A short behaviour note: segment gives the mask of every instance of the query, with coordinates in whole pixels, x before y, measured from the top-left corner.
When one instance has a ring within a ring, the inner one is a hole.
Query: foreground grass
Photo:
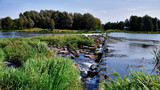
[[[1,89],[11,89],[16,90],[23,89],[27,90],[31,89],[36,90],[62,90],[67,89],[76,90],[83,87],[80,87],[80,81],[78,80],[79,76],[79,72],[77,71],[73,65],[72,61],[70,59],[66,59],[59,57],[54,57],[50,59],[43,59],[45,58],[39,59],[37,60],[36,58],[28,59],[23,65],[23,67],[19,68],[10,68],[12,67],[5,68],[5,67],[0,70],[0,85]]]
[[[5,38],[2,40],[0,40],[0,88],[3,89],[17,89],[29,89],[40,90],[44,89],[49,90],[61,90],[65,89],[72,90],[76,90],[82,88],[81,85],[80,81],[78,79],[80,75],[79,71],[77,71],[71,59],[67,58],[58,57],[53,55],[54,52],[47,46],[50,45],[54,45],[57,47],[62,47],[64,46],[70,48],[75,48],[75,49],[83,45],[89,45],[93,43],[89,38],[83,35],[59,35],[61,36],[55,35],[51,35],[49,36],[41,36],[29,38],[20,38],[22,37],[14,38]],[[5,67],[4,63],[2,62],[7,61],[8,61],[15,65],[16,67],[15,68],[11,67]]]
[[[123,77],[123,78],[116,72],[110,73],[113,75],[119,77],[115,80],[110,80],[104,81],[104,82],[100,84],[102,88],[104,88],[106,90],[159,90],[160,88],[160,77],[156,75],[151,75],[147,74],[142,71],[141,72],[139,71],[134,71],[130,72],[130,74]]]

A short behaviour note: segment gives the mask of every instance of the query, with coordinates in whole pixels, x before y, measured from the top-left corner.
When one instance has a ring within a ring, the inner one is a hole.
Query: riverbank
[[[47,36],[40,36],[28,38],[17,37],[13,38],[5,38],[2,40],[0,40],[0,65],[1,63],[0,69],[2,73],[0,73],[0,83],[1,89],[21,89],[19,88],[26,89],[44,89],[42,88],[49,89],[75,89],[77,90],[81,88],[97,88],[97,81],[93,80],[91,80],[95,76],[97,75],[95,71],[96,68],[95,65],[98,61],[100,57],[99,55],[100,51],[99,50],[100,46],[99,46],[104,40],[105,36],[97,35],[90,36],[80,35],[49,35]],[[85,86],[84,87],[82,83],[81,85],[81,80],[83,81]],[[81,79],[79,80],[80,75],[81,75]],[[94,81],[95,84],[93,84],[93,81]]]
[[[5,32],[34,32],[47,33],[65,33],[76,34],[89,33],[106,33],[103,31],[99,31],[93,30],[95,31],[83,30],[76,30],[62,29],[55,29],[52,31],[49,29],[36,28],[32,28],[30,29],[16,30],[0,30],[0,31]]]
[[[90,45],[94,42],[87,37],[83,35],[59,35],[61,36],[55,35],[51,35],[49,36],[43,36],[28,38],[5,38],[2,40],[0,40],[0,72],[1,70],[0,77],[0,85],[1,89],[37,89],[60,89],[76,89],[83,88],[83,86],[81,86],[81,81],[77,80],[80,76],[80,74],[79,70],[77,70],[75,65],[74,65],[72,60],[68,58],[63,58],[56,55],[56,50],[51,47],[51,45],[55,47],[60,48],[64,47],[71,48],[77,50],[79,46],[86,45]]]

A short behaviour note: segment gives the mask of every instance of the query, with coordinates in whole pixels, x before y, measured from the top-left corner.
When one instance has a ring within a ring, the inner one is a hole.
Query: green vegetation
[[[75,68],[73,65],[71,60],[70,59],[66,59],[59,57],[54,57],[50,59],[43,58],[37,60],[36,58],[28,59],[27,58],[27,62],[23,64],[23,67],[19,68],[13,68],[9,67],[5,68],[5,67],[0,69],[0,85],[1,89],[10,89],[17,90],[22,89],[29,90],[27,89],[40,90],[44,89],[51,90],[62,90],[66,89],[70,90],[78,90],[78,88],[83,88],[81,87],[80,86],[80,82],[78,79],[80,74],[79,73]]]
[[[146,15],[142,17],[135,16],[131,16],[129,20],[127,18],[124,22],[122,21],[113,23],[109,22],[104,25],[104,30],[113,29],[117,29],[130,31],[137,32],[137,31],[140,32],[159,32],[160,26],[160,20],[157,18],[153,18],[147,15]]]
[[[20,38],[22,37],[16,38],[5,38],[2,40],[0,40],[0,88],[3,89],[33,89],[40,90],[44,89],[51,90],[61,90],[65,89],[72,90],[76,90],[82,88],[81,85],[80,81],[78,79],[80,74],[73,64],[72,60],[68,58],[64,58],[53,55],[54,53],[52,49],[49,49],[48,45],[54,45],[57,47],[61,47],[65,46],[75,48],[77,48],[83,45],[89,45],[93,43],[89,38],[83,35],[52,35],[48,36],[41,36],[29,38]],[[2,62],[7,61],[8,61],[14,64],[15,64],[16,68],[10,67],[5,67],[4,63]]]
[[[100,19],[99,19],[88,13],[83,14],[83,15],[79,13],[69,13],[64,11],[64,12],[49,10],[41,10],[40,12],[32,11],[27,11],[22,14],[22,13],[19,14],[19,18],[17,19],[12,20],[10,17],[2,18],[0,20],[0,28],[2,25],[2,29],[5,30],[20,30],[34,28],[53,29],[51,28],[62,29],[66,29],[83,30],[92,30],[101,29],[101,23]]]
[[[113,71],[113,73],[111,73],[112,75],[117,76],[116,80],[111,80],[103,81],[105,82],[101,83],[101,87],[105,89],[106,90],[159,90],[160,86],[160,77],[156,75],[150,75],[145,73],[141,71],[134,71],[130,72],[130,74],[126,76],[122,77],[124,78],[120,77],[120,75],[118,73]]]
[[[54,28],[55,30],[55,23],[53,19],[51,19],[50,24],[50,28],[52,32]]]

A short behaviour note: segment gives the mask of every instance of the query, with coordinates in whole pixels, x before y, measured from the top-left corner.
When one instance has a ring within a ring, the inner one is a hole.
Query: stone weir
[[[81,77],[79,78],[84,84],[84,86],[85,90],[96,90],[98,89],[98,85],[97,85],[100,80],[107,77],[103,74],[103,69],[102,71],[101,66],[103,61],[102,57],[105,55],[104,50],[106,50],[106,42],[107,44],[106,38],[106,34],[83,34],[89,37],[90,39],[95,41],[97,43],[90,45],[92,46],[83,46],[77,50],[73,50],[75,49],[65,47],[61,48],[56,48],[55,46],[54,50],[57,51],[57,55],[64,57],[71,57],[69,58],[73,59],[74,64],[78,71],[79,69],[80,71]]]
[[[104,63],[103,62],[104,59],[102,58],[106,56],[106,50],[108,50],[107,47],[107,38],[106,34],[99,34],[95,35],[86,35],[92,39],[97,40],[97,44],[98,46],[94,49],[96,50],[90,51],[89,49],[89,52],[85,52],[85,55],[84,53],[80,53],[80,57],[78,57],[75,61],[80,67],[81,74],[81,78],[80,78],[84,83],[85,86],[87,90],[97,90],[98,88],[98,83],[103,80],[108,78],[107,74],[105,72],[107,68],[106,68]],[[85,48],[82,48],[87,50],[90,48],[86,46],[83,47]],[[89,57],[89,59],[88,59],[85,57]],[[83,56],[84,54],[84,58]]]

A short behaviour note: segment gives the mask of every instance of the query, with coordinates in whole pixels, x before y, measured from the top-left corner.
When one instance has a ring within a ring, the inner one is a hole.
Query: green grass
[[[0,31],[5,32],[14,32],[12,31],[17,32],[34,32],[47,33],[67,33],[74,34],[79,33],[77,34],[86,33],[105,33],[105,31],[100,30],[102,31],[96,31],[82,30],[76,30],[62,29],[55,29],[52,31],[49,29],[36,28],[32,28],[30,29],[16,30],[0,30]]]
[[[71,47],[75,49],[79,49],[77,48],[80,47],[84,45],[90,45],[94,43],[90,38],[83,35],[51,35],[47,36],[42,36],[30,38],[36,40],[40,40],[41,42],[45,42],[50,45],[56,45],[57,47],[61,47],[66,46],[70,48]]]
[[[53,55],[54,54],[53,50],[48,47],[48,45],[54,45],[57,47],[62,47],[66,46],[67,47],[71,47],[75,49],[84,45],[90,45],[94,42],[91,39],[86,36],[82,35],[51,35],[47,36],[40,36],[29,38],[16,37],[14,38],[5,38],[2,40],[0,40],[0,88],[3,89],[16,89],[16,90],[20,89],[24,89],[43,90],[43,89],[50,90],[61,90],[65,89],[72,90],[77,90],[81,88],[81,84],[79,80],[78,79],[80,75],[79,71],[77,70],[73,64],[72,60],[68,58],[64,58]],[[16,66],[16,68],[9,67],[5,67],[4,63],[2,62],[7,61],[14,63]]]
[[[116,72],[110,73],[113,75],[119,77],[117,78],[115,79],[117,80],[109,80],[105,81],[100,84],[100,87],[104,88],[106,90],[159,90],[160,88],[160,77],[156,75],[150,75],[142,71],[134,71],[130,72],[130,74],[123,77],[123,78]]]
[[[11,89],[16,90],[23,89],[27,90],[31,89],[36,90],[62,90],[66,89],[71,90],[77,90],[83,87],[80,87],[80,82],[78,79],[80,74],[79,73],[75,68],[73,65],[71,60],[70,59],[66,59],[59,57],[54,57],[50,59],[44,59],[44,58],[37,60],[33,58],[34,59],[28,59],[26,63],[24,63],[23,67],[19,68],[10,68],[12,67],[5,68],[5,67],[0,70],[0,85],[1,89]]]

